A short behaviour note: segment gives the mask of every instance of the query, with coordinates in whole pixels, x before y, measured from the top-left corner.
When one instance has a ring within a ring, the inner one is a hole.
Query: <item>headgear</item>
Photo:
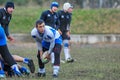
[[[8,7],[12,7],[14,10],[14,3],[12,2],[7,2],[5,6],[6,10]]]
[[[57,7],[58,9],[59,5],[58,2],[52,2],[50,7],[52,8],[53,7]]]
[[[65,4],[64,2],[63,9],[63,10],[67,10],[66,11],[70,8],[74,8],[73,7],[70,3],[66,2]]]

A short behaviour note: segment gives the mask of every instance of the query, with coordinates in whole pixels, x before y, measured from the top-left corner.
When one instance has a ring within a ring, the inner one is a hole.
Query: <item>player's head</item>
[[[59,6],[58,2],[52,2],[50,6],[50,7],[53,12],[56,12]]]
[[[40,33],[44,33],[44,29],[45,25],[44,21],[40,19],[41,20],[37,20],[36,23],[36,27],[37,29]]]
[[[67,2],[63,4],[63,10],[71,13],[73,8],[73,6],[69,3]]]
[[[6,11],[10,14],[12,14],[13,11],[15,7],[14,8],[14,3],[12,2],[7,2],[5,5],[5,7]]]
[[[57,7],[58,9],[59,5],[58,2],[52,2],[50,6],[50,8]]]

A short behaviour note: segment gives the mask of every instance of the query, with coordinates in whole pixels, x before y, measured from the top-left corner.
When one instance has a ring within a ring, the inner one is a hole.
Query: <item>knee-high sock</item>
[[[71,57],[70,52],[69,45],[69,41],[68,40],[64,40],[63,43],[64,48],[63,46],[64,50],[65,60],[66,60]]]
[[[55,66],[54,64],[53,69],[53,74],[54,74],[58,75],[59,73],[60,66]]]
[[[46,72],[44,67],[42,70],[40,67],[38,70],[39,73],[45,73]]]
[[[71,57],[69,52],[69,48],[68,47],[64,47],[64,51],[65,59],[66,60]]]
[[[51,63],[54,64],[54,52],[52,52],[50,56],[51,58]]]

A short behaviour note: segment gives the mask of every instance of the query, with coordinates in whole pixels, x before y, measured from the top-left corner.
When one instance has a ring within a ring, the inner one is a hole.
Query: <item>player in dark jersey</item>
[[[56,2],[52,2],[50,6],[50,9],[43,12],[42,13],[40,17],[40,19],[44,20],[45,24],[46,25],[47,25],[56,29],[59,27],[59,23],[57,13],[56,12],[59,6],[60,5]]]
[[[14,39],[9,33],[9,26],[8,28],[11,18],[12,18],[12,14],[14,10],[15,6],[14,8],[14,3],[12,2],[7,2],[5,5],[5,7],[0,9],[0,53],[5,62],[6,63],[10,66],[12,66],[12,68],[16,75],[17,74],[19,76],[21,76],[21,74],[18,68],[16,61],[14,60],[15,59],[17,59],[18,60],[17,58],[19,57],[19,62],[20,61],[23,62],[21,61],[25,62],[26,61],[27,62],[28,60],[28,65],[30,69],[30,70],[34,71],[34,67],[33,69],[34,66],[31,67],[31,62],[33,61],[26,59],[28,58],[23,58],[19,56],[15,56],[14,57],[14,59],[13,59],[13,58],[10,53],[7,46],[6,38],[6,36],[9,41],[14,41]],[[2,73],[3,76],[1,76],[1,72],[3,73],[4,71],[0,71],[0,76],[2,77],[4,77],[4,73],[3,75]]]
[[[1,28],[2,26],[4,30],[7,38],[9,41],[13,41],[14,39],[11,35],[10,37],[9,30],[9,24],[12,17],[12,13],[13,13],[15,6],[14,8],[14,3],[12,2],[7,2],[5,6],[5,8],[1,8],[0,11],[0,20]]]
[[[72,62],[75,60],[71,57],[70,52],[70,48],[69,50],[70,42],[70,26],[72,14],[72,11],[73,7],[70,3],[66,2],[68,3],[64,3],[63,8],[63,10],[59,10],[58,13],[58,14],[60,25],[58,30],[61,35],[62,35],[63,43],[64,52],[65,56],[65,60],[68,62]]]
[[[18,68],[17,64],[11,55],[8,49],[7,44],[6,38],[5,38],[7,35],[8,40],[12,41],[13,39],[9,34],[8,30],[8,26],[11,19],[12,13],[14,10],[14,3],[12,2],[7,2],[5,6],[5,8],[0,9],[0,53],[5,62],[9,65],[10,65],[16,75],[21,76],[21,73]],[[5,35],[6,33],[6,36]]]

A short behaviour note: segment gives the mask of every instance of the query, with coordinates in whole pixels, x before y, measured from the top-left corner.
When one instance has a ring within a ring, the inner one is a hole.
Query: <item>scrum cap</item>
[[[58,2],[52,2],[50,8],[55,7],[57,7],[58,9],[59,5]]]
[[[67,10],[66,11],[70,8],[74,8],[73,7],[70,3],[67,2],[63,4],[63,10]]]

